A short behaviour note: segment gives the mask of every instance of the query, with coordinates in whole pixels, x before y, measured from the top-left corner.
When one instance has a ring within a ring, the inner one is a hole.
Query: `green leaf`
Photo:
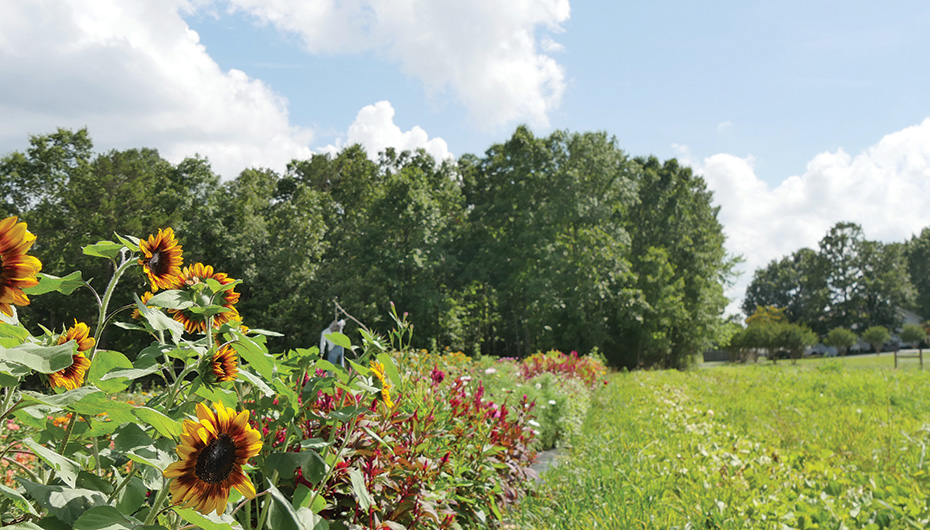
[[[140,252],[139,245],[140,239],[131,235],[123,236],[114,233],[115,236],[120,243],[134,252]]]
[[[269,515],[269,527],[282,530],[311,530],[301,524],[296,511],[290,501],[273,485],[269,478],[268,483],[269,485],[268,490],[271,496],[272,502]]]
[[[354,468],[349,470],[349,474],[352,487],[361,510],[366,511],[369,509],[372,504],[372,500],[365,485],[364,478],[360,470]]]
[[[133,406],[121,401],[110,399],[103,393],[98,392],[89,395],[79,401],[68,406],[67,409],[81,414],[95,416],[102,413],[106,413],[110,420],[120,423],[136,422],[136,418],[132,412]]]
[[[218,305],[211,305],[203,307],[197,305],[187,308],[187,312],[192,314],[204,316],[204,317],[211,316],[227,312],[231,312],[231,310],[225,307]]]
[[[275,361],[273,357],[268,354],[264,347],[255,342],[248,337],[244,337],[236,342],[232,343],[232,346],[242,358],[246,360],[266,381],[271,381],[273,377]]]
[[[107,350],[100,350],[95,355],[87,374],[87,381],[94,384],[105,392],[115,393],[124,390],[128,385],[125,381],[115,380],[106,380],[105,376],[117,369],[130,369],[134,367],[126,356],[119,352]]]
[[[79,464],[39,444],[30,438],[26,438],[21,442],[26,445],[42,460],[52,468],[65,484],[73,488],[76,486],[77,477],[81,468]]]
[[[65,295],[69,295],[78,288],[85,286],[81,271],[76,271],[64,277],[59,277],[43,273],[39,273],[35,276],[39,279],[38,285],[22,290],[29,295],[40,295],[52,292],[59,292]]]
[[[53,373],[69,367],[74,363],[73,356],[75,349],[75,341],[69,341],[64,344],[53,346],[43,346],[31,343],[25,343],[14,348],[0,348],[0,360],[12,362],[24,365],[35,371],[45,374]]]
[[[174,344],[178,344],[184,331],[184,327],[181,323],[176,321],[160,310],[150,308],[143,304],[137,295],[133,294],[134,299],[141,316],[157,331],[168,331],[171,335]]]
[[[237,280],[224,284],[219,283],[218,281],[212,278],[207,278],[206,282],[210,289],[214,293],[219,293],[227,291],[232,289],[236,286],[242,283],[242,280]]]
[[[152,426],[162,436],[173,438],[180,436],[182,430],[177,421],[173,420],[159,411],[146,407],[136,407],[133,411],[136,416],[141,420]]]
[[[282,337],[285,335],[278,332],[266,330],[255,328],[250,328],[247,333],[266,336],[277,337]]]
[[[152,445],[154,441],[140,426],[134,423],[128,423],[120,428],[114,435],[113,439],[114,443],[114,449],[120,452],[127,452],[140,447],[147,447]]]
[[[9,499],[12,500],[15,506],[22,511],[38,517],[39,515],[35,510],[30,502],[18,491],[0,483],[0,494]]]
[[[234,530],[233,524],[234,520],[229,516],[225,514],[219,518],[214,515],[204,515],[190,508],[175,508],[175,512],[183,519],[189,523],[197,526],[204,530]]]
[[[85,399],[89,396],[96,394],[103,398],[103,395],[99,389],[92,386],[85,386],[73,390],[67,391],[57,395],[48,395],[30,391],[22,391],[22,400],[27,403],[38,403],[58,408],[66,408]]]
[[[188,293],[178,290],[167,290],[154,295],[148,301],[146,305],[153,308],[178,309],[185,309],[194,305],[193,301],[189,297]]]
[[[401,377],[398,371],[397,366],[392,356],[387,353],[381,353],[377,355],[377,360],[385,367],[385,374],[391,381],[395,387],[400,387],[402,383]]]
[[[130,530],[141,523],[137,519],[125,516],[117,508],[110,506],[99,506],[90,509],[79,517],[74,526],[74,530]]]
[[[30,335],[29,331],[21,326],[11,324],[4,322],[0,322],[0,336],[17,339],[17,343],[23,343]]]
[[[83,253],[86,255],[111,259],[115,259],[119,256],[121,251],[125,247],[120,243],[116,243],[109,241],[101,241],[97,243],[83,247]]]
[[[325,336],[336,345],[344,347],[347,350],[351,350],[352,347],[350,339],[345,335],[339,332],[332,332]]]
[[[93,507],[106,504],[106,497],[102,492],[78,488],[71,488],[59,485],[49,486],[32,482],[28,480],[20,478],[20,482],[32,498],[53,515],[68,525],[73,525],[82,514]]]
[[[211,403],[220,402],[226,406],[232,408],[236,408],[239,404],[238,397],[235,392],[217,387],[209,388],[202,386],[196,390],[195,394],[203,398]]]
[[[265,396],[270,397],[274,396],[275,392],[263,381],[256,375],[245,369],[240,369],[238,373],[240,377],[241,377],[260,390]]]

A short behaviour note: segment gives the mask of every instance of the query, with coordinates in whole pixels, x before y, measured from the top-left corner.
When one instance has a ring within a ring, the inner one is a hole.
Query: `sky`
[[[527,124],[540,136],[557,129],[609,132],[630,156],[676,157],[703,175],[715,195],[730,254],[742,256],[741,275],[728,290],[734,313],[756,268],[805,246],[814,247],[836,221],[860,222],[868,239],[901,242],[930,224],[930,6],[925,0],[885,2],[849,1],[689,1],[449,0],[0,0],[0,155],[27,148],[29,135],[87,126],[98,151],[152,146],[173,163],[195,154],[206,156],[216,171],[228,180],[249,166],[280,170],[291,160],[361,142],[373,156],[385,147],[424,148],[438,159],[483,152],[494,143],[505,141],[518,124]]]

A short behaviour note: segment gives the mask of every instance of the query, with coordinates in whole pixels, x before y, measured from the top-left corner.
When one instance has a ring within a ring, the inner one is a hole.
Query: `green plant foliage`
[[[923,390],[930,382],[930,374],[916,370],[892,370],[891,358],[808,359],[796,365],[753,365],[688,371],[642,371],[612,375],[610,384],[598,392],[581,434],[573,439],[572,451],[548,472],[537,494],[528,498],[509,516],[517,528],[574,529],[580,525],[602,528],[715,528],[724,530],[770,528],[910,528],[930,525],[930,502],[923,493],[927,485],[926,445],[929,439],[930,399]]]

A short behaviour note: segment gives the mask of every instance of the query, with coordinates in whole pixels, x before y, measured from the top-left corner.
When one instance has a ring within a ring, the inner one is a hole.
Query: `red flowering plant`
[[[573,351],[569,354],[565,354],[557,350],[552,350],[546,353],[538,352],[523,360],[520,366],[521,374],[524,379],[529,379],[539,374],[546,373],[551,373],[570,378],[578,379],[590,388],[594,387],[606,373],[604,365],[594,357],[578,355],[577,351]]]
[[[282,485],[281,492],[301,500],[318,490],[323,501],[313,508],[325,519],[368,528],[440,529],[482,525],[502,518],[501,507],[519,498],[529,488],[530,465],[536,455],[528,448],[534,433],[527,423],[533,406],[523,402],[516,411],[486,400],[482,386],[466,378],[448,378],[436,367],[425,377],[416,372],[398,373],[393,364],[381,363],[387,354],[381,353],[366,365],[353,363],[351,367],[381,393],[370,399],[346,391],[338,384],[327,387],[327,377],[310,378],[302,395],[304,415],[299,423],[304,438],[299,445],[309,447],[325,444],[337,449],[335,461],[323,463],[311,460],[293,465],[294,482],[291,490]],[[394,314],[398,329],[385,341],[369,340],[369,346],[389,344],[405,349],[404,337],[409,337],[406,321]],[[344,410],[354,411],[363,406],[354,424],[331,421]],[[405,357],[404,353],[391,351],[391,357]]]

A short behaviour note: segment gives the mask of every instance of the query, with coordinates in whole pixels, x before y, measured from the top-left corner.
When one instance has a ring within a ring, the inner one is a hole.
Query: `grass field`
[[[580,436],[574,439],[574,447],[558,466],[546,473],[544,483],[513,518],[517,528],[607,528],[611,529],[678,528],[682,529],[807,528],[841,529],[916,528],[930,527],[930,455],[930,372],[920,371],[916,360],[907,360],[901,369],[893,370],[893,358],[889,355],[804,360],[793,366],[789,363],[710,367],[688,372],[663,371],[616,374],[599,392]]]

